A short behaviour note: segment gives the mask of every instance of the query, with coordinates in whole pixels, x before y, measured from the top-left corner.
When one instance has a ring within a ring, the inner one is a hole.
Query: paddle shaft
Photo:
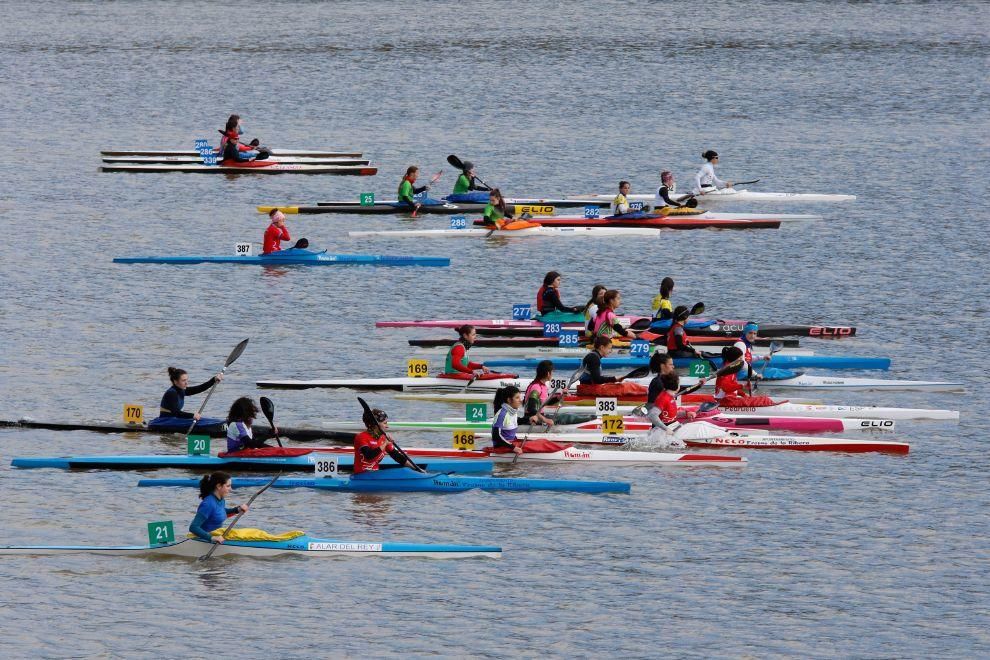
[[[282,472],[280,470],[266,485],[252,496],[248,501],[245,506],[249,508],[256,498],[268,489],[281,476]],[[226,538],[227,533],[229,532],[245,513],[245,511],[240,511],[223,531],[219,537]],[[215,542],[208,553],[199,559],[203,561],[209,559],[216,550],[220,543]]]

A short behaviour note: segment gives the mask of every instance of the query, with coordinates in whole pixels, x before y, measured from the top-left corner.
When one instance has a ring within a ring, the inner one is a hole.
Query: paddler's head
[[[557,271],[549,271],[545,276],[543,280],[543,286],[553,288],[559,288],[561,283],[561,274]]]
[[[543,360],[537,363],[535,381],[548,382],[552,377],[554,365],[552,360]]]
[[[674,177],[672,171],[662,171],[660,175],[661,180],[661,184],[664,186],[671,187],[674,183]]]
[[[381,426],[381,429],[386,430],[388,417],[385,411],[376,408],[365,411],[363,415],[362,420],[366,428],[370,431],[377,431]]]
[[[286,219],[284,213],[277,209],[272,209],[269,214],[272,224],[275,224],[276,226],[283,227]]]
[[[463,167],[463,173],[472,178],[475,174],[475,168],[474,164],[469,161],[465,161],[462,163]]]
[[[631,185],[629,181],[624,180],[619,182],[619,192],[624,195],[628,195],[631,189]]]
[[[757,338],[759,327],[755,322],[748,322],[743,329],[743,333],[745,337],[750,343],[754,342]]]
[[[619,290],[607,290],[603,296],[603,302],[605,307],[614,311],[620,306],[622,299],[621,294]]]
[[[690,309],[684,305],[680,305],[674,308],[673,314],[673,318],[675,322],[681,323],[686,322],[690,315]]]
[[[522,393],[518,387],[510,385],[497,389],[493,404],[493,409],[496,414],[504,405],[508,405],[511,409],[517,409],[521,407],[522,401]]]
[[[188,376],[185,370],[173,367],[168,367],[169,378],[173,385],[180,389],[185,389],[188,385]]]
[[[418,172],[419,170],[418,166],[408,166],[407,170],[404,178],[411,183],[415,183],[418,176]]]
[[[718,160],[719,156],[718,153],[713,150],[708,150],[703,153],[703,157],[706,161],[714,163]]]
[[[595,338],[594,349],[602,358],[608,356],[612,350],[612,342],[609,337],[599,336]]]
[[[468,324],[455,328],[459,335],[459,340],[468,348],[473,345],[477,336],[477,332],[475,326]]]
[[[679,381],[679,377],[675,370],[671,372],[661,375],[661,383],[665,391],[676,393],[679,389],[680,384]]]
[[[664,277],[660,284],[660,293],[663,298],[669,299],[671,295],[674,288],[675,284],[673,279],[669,277]]]
[[[600,306],[603,303],[602,298],[607,290],[606,286],[601,284],[597,284],[592,288],[591,301],[593,303]]]
[[[671,373],[674,369],[673,360],[669,354],[656,352],[652,355],[650,361],[650,365],[649,365],[651,373],[660,374]]]
[[[232,487],[231,480],[231,475],[225,472],[217,471],[203,477],[199,482],[200,498],[204,499],[210,495],[214,495],[218,499],[224,499],[230,492]]]
[[[723,363],[723,365],[728,365],[740,359],[744,352],[736,346],[732,345],[723,348],[721,352]],[[734,367],[726,371],[726,373],[737,373],[743,368],[743,364],[740,360],[740,363]]]

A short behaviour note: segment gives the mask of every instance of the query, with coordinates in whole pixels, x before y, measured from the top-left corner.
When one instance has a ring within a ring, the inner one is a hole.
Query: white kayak
[[[916,409],[885,407],[807,404],[788,401],[765,407],[719,408],[718,413],[734,417],[757,416],[833,418],[840,419],[891,420],[899,421],[920,420],[959,421],[959,411],[935,409]],[[593,409],[589,406],[568,406],[560,406],[560,412],[568,414],[586,414]],[[621,405],[616,408],[616,414],[630,414],[637,406]]]
[[[492,230],[480,228],[421,230],[352,231],[347,233],[351,237],[435,238],[503,237],[510,238],[533,236],[562,237],[587,237],[650,236],[659,237],[662,231],[657,228],[631,227],[544,227],[540,226],[513,230]]]
[[[162,156],[110,156],[101,158],[103,163],[112,164],[126,163],[141,164],[151,164],[158,163],[179,164],[183,163],[194,164],[202,164],[203,159],[198,155],[164,155]],[[326,157],[300,156],[286,156],[271,156],[262,162],[282,163],[340,165],[367,165],[371,162],[368,159],[336,156]]]
[[[263,388],[294,389],[325,388],[373,390],[388,390],[409,392],[422,391],[440,392],[485,391],[492,392],[507,385],[525,388],[532,379],[506,378],[477,380],[472,383],[462,380],[426,377],[422,378],[399,377],[387,378],[315,379],[311,380],[274,379],[257,381],[257,386]],[[850,377],[822,376],[799,374],[789,378],[760,381],[760,390],[815,389],[881,390],[902,391],[963,391],[963,383],[953,382],[893,380]],[[699,379],[691,377],[681,377],[681,387],[693,386]],[[651,377],[626,380],[648,387]],[[705,388],[714,388],[714,378],[706,383]]]
[[[134,149],[130,150],[101,150],[101,157],[134,157],[138,156],[157,157],[172,157],[183,156],[200,158],[200,154],[196,149],[178,150]],[[328,158],[338,157],[343,158],[355,158],[363,156],[361,152],[345,151],[309,150],[271,149],[270,153],[274,156],[299,157]]]
[[[764,202],[768,203],[813,202],[835,202],[852,201],[856,200],[856,195],[839,194],[762,192],[733,188],[726,188],[707,192],[696,197],[701,205],[726,202]],[[586,199],[591,203],[599,203],[605,200],[611,201],[616,193],[569,196],[570,200],[582,200]],[[626,196],[632,202],[643,202],[653,205],[658,200],[654,194],[645,194],[639,193]],[[673,196],[675,201],[683,201],[691,196],[687,193],[679,193]],[[662,202],[655,206],[663,206]]]
[[[690,467],[694,466],[715,467],[746,467],[749,461],[745,457],[633,451],[614,451],[576,448],[571,447],[557,452],[537,453],[524,453],[519,455],[518,462],[529,463],[570,463],[574,462],[631,467],[638,466]],[[514,454],[489,454],[489,460],[500,463],[513,463]],[[543,435],[539,438],[549,438],[556,442],[559,437]]]
[[[573,356],[582,358],[589,353],[588,347],[577,347],[573,348],[554,346],[473,346],[471,350],[471,356],[516,356],[534,359],[545,359],[549,357],[564,357]],[[450,350],[449,346],[439,346],[437,347],[416,347],[413,352],[419,355],[446,355]],[[787,356],[808,356],[815,355],[815,350],[804,348],[786,348],[778,351],[774,355]],[[610,357],[630,357],[630,348],[613,348]],[[700,344],[701,351],[717,353],[721,351],[722,345],[713,345],[708,348]],[[666,353],[666,347],[662,345],[653,345],[654,353]]]

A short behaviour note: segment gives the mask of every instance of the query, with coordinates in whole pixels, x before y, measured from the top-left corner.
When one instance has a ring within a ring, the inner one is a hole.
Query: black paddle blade
[[[705,311],[705,307],[704,303],[699,301],[691,308],[690,313],[692,315],[696,315],[701,314]]]
[[[249,337],[240,342],[233,350],[228,357],[225,363],[225,368],[229,366],[238,359],[245,349],[249,341]]]
[[[641,378],[647,376],[649,373],[649,366],[644,366],[631,370],[625,377],[626,379],[633,378]]]
[[[449,154],[446,160],[453,167],[459,169],[463,169],[463,164],[461,160],[454,154]]]
[[[263,413],[270,424],[274,426],[273,420],[275,412],[275,407],[273,402],[269,397],[262,396],[260,399],[260,406]]]
[[[295,243],[294,248],[301,249],[305,249],[309,247],[309,242],[307,238],[301,238]]]
[[[719,406],[717,402],[706,402],[699,405],[698,412],[707,412],[715,409]]]
[[[689,208],[697,208],[698,204],[698,200],[694,197],[692,197],[685,201],[684,206],[688,207]]]
[[[652,319],[646,318],[637,319],[637,320],[628,326],[630,330],[639,331],[649,329]]]

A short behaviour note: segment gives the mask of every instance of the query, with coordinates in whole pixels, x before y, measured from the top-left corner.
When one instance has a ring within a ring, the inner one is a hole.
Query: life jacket
[[[679,327],[683,332],[684,328],[684,322],[674,322],[667,332],[666,339],[666,345],[668,352],[681,349],[681,348],[677,343],[677,335],[676,331]],[[685,330],[682,335],[684,348],[690,346]]]
[[[467,369],[470,362],[468,355],[469,348],[462,340],[458,340],[452,345],[450,350],[448,351],[445,363],[444,373],[450,374],[459,373],[464,373],[464,371],[456,368],[453,361],[453,356],[454,348],[458,345],[464,346],[464,353],[459,365],[457,365],[466,369]]]
[[[358,434],[354,440],[354,465],[353,470],[355,474],[367,471],[375,471],[379,469],[379,463],[384,459],[387,454],[387,447],[389,443],[385,436],[375,437],[371,432],[365,431]],[[360,451],[362,447],[367,447],[380,450],[377,458],[370,460],[365,459],[364,454]]]

